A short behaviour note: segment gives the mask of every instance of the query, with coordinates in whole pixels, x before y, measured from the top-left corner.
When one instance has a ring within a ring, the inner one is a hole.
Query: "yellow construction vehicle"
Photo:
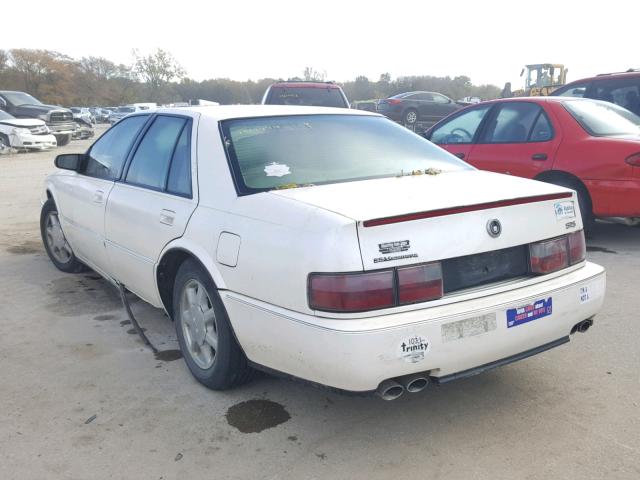
[[[546,96],[566,83],[566,77],[568,70],[564,65],[546,63],[544,64],[534,64],[526,65],[520,73],[520,77],[524,77],[524,88],[518,90],[512,91],[510,82],[506,83],[502,93],[502,98],[526,96]]]

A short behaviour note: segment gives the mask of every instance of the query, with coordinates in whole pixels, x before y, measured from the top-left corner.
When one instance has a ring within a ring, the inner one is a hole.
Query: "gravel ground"
[[[194,381],[178,354],[173,326],[165,314],[140,301],[132,306],[149,336],[165,353],[155,358],[132,332],[114,289],[93,273],[69,275],[57,271],[47,259],[39,239],[38,220],[43,181],[57,152],[82,152],[90,142],[75,142],[54,152],[0,156],[0,475],[0,479],[179,479],[183,478],[268,479],[377,479],[403,477],[438,479],[640,479],[640,340],[639,317],[640,228],[600,223],[589,243],[589,259],[606,266],[609,275],[606,305],[589,332],[575,336],[570,344],[491,372],[386,403],[378,399],[343,396],[297,383],[264,375],[242,388],[228,392],[211,392]]]

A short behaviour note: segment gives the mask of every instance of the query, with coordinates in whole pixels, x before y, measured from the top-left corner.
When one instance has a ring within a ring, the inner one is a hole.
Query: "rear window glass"
[[[374,116],[336,115],[299,115],[290,116],[229,120],[222,123],[224,139],[239,193],[246,194],[280,188],[326,184],[375,178],[396,176],[429,169],[444,171],[471,169],[469,165],[405,128],[385,118]]]
[[[640,135],[640,117],[629,111],[612,103],[599,101],[568,101],[564,103],[565,107],[584,129],[590,134],[596,136],[635,135]]]
[[[320,106],[329,107],[338,107],[343,108],[348,106],[338,88],[294,87],[272,87],[265,104],[280,105]]]

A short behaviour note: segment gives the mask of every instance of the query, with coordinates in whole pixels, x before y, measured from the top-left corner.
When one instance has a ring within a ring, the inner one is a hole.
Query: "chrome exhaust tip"
[[[399,379],[401,384],[407,392],[412,393],[416,393],[420,392],[428,386],[429,382],[429,378],[422,375],[408,375]]]
[[[376,393],[380,398],[386,401],[394,400],[400,397],[404,392],[404,387],[399,383],[391,379],[389,379],[382,382],[377,388]]]

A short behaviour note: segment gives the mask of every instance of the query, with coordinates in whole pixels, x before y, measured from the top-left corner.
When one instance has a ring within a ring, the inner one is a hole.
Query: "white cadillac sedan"
[[[213,389],[226,389],[247,380],[255,367],[335,388],[359,392],[376,391],[385,400],[421,390],[430,382],[441,384],[533,355],[569,341],[571,333],[587,331],[602,304],[605,291],[605,269],[585,260],[585,241],[575,192],[549,184],[479,171],[408,130],[375,113],[339,109],[269,106],[223,106],[162,110],[128,116],[109,130],[84,154],[57,156],[57,172],[48,177],[41,219],[42,240],[53,263],[64,272],[77,272],[87,265],[116,285],[122,285],[154,306],[164,308],[175,322],[178,339],[188,367],[200,382]]]

